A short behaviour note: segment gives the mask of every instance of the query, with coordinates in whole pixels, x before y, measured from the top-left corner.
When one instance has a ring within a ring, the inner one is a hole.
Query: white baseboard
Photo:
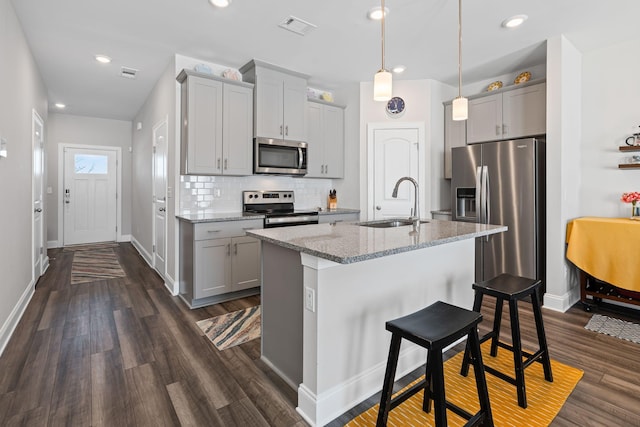
[[[120,235],[118,239],[118,242],[131,242],[132,238],[133,237],[129,234],[124,234],[126,235]]]
[[[43,260],[41,261],[43,262],[42,273],[43,274],[47,271],[50,265],[50,260],[48,256],[45,256]]]
[[[60,243],[58,240],[55,240],[51,241],[47,241],[47,248],[50,249],[57,248],[61,247]]]
[[[139,253],[149,266],[153,268],[151,255],[144,248],[136,239],[132,236],[130,241],[134,247]]]
[[[579,287],[574,287],[567,292],[563,295],[555,295],[548,293],[548,292],[544,294],[543,303],[544,308],[547,308],[552,310],[561,312],[565,312],[580,300]]]
[[[165,286],[171,294],[173,296],[177,296],[179,292],[179,288],[177,287],[174,279],[167,275],[164,277],[162,275],[160,276],[164,278],[164,283]]]
[[[322,426],[330,422],[351,408],[362,402],[381,389],[386,368],[386,360],[344,383],[320,394],[316,395],[302,383],[298,388],[298,401],[297,412],[312,426]],[[426,350],[413,344],[408,350],[400,353],[396,373],[396,379],[401,378],[426,363]]]
[[[27,306],[33,296],[35,289],[33,280],[27,287],[5,322],[0,329],[0,354],[1,356],[12,335],[19,321],[22,317]]]

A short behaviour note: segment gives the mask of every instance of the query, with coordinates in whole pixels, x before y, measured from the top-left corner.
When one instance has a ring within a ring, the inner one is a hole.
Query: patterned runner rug
[[[106,247],[102,245],[91,248],[86,247],[82,249],[74,251],[71,274],[71,284],[87,283],[102,280],[115,278],[126,277],[125,271],[123,271],[115,253],[111,247]]]
[[[611,336],[636,343],[640,343],[640,325],[630,322],[602,315],[594,314],[585,327],[585,329]]]
[[[260,306],[257,306],[233,312],[196,322],[199,327],[211,341],[220,351],[249,341],[259,337],[261,333],[261,315]]]
[[[486,374],[491,407],[495,426],[539,427],[548,426],[560,410],[583,375],[583,371],[552,360],[553,383],[545,381],[541,363],[534,363],[525,370],[526,391],[528,407],[524,409],[517,405],[516,387],[490,374]],[[467,378],[459,374],[463,353],[462,351],[444,363],[445,378],[445,391],[448,400],[475,414],[479,409],[476,386],[472,367]],[[422,411],[423,390],[412,396],[389,413],[388,426],[434,426],[433,411],[428,414]],[[512,353],[499,348],[496,358],[490,356],[490,340],[482,344],[483,362],[486,366],[491,366],[502,372],[514,374]],[[377,404],[348,423],[347,427],[375,426],[379,405]],[[447,410],[448,426],[463,426],[467,421]],[[423,378],[420,378],[405,388],[406,389]]]
[[[115,242],[104,242],[106,243],[83,244],[77,245],[65,246],[63,249],[64,252],[89,251],[99,249],[114,248],[120,246]]]

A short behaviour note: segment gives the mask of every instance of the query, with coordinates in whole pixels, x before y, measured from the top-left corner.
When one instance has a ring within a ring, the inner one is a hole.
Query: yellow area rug
[[[552,383],[545,381],[542,365],[536,362],[525,369],[525,382],[528,407],[524,409],[517,405],[516,387],[490,374],[486,374],[490,401],[495,426],[532,427],[548,426],[557,414],[583,375],[583,371],[555,361],[551,360],[553,379]],[[444,362],[446,398],[471,413],[476,413],[479,409],[474,373],[471,366],[468,377],[459,375],[463,352]],[[428,414],[422,411],[423,392],[421,391],[390,411],[387,426],[434,426],[433,411]],[[495,358],[489,355],[490,341],[486,341],[482,346],[484,364],[512,376],[514,372],[513,358],[512,353],[500,348]],[[376,405],[347,423],[347,427],[375,426],[379,404]],[[448,426],[462,426],[467,422],[448,409],[447,416]],[[419,381],[419,379],[408,385],[405,389]]]

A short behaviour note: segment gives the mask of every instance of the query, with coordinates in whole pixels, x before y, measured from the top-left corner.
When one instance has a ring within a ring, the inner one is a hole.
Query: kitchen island
[[[439,300],[468,308],[472,307],[473,295],[471,285],[474,279],[475,238],[506,231],[508,227],[491,225],[432,220],[417,227],[410,225],[391,228],[368,227],[352,223],[323,224],[247,231],[248,235],[262,240],[262,359],[298,392],[298,411],[311,425],[323,425],[381,389],[391,334],[385,330],[385,321],[411,313]],[[423,349],[408,343],[403,343],[397,370],[398,378],[424,363],[427,355]]]

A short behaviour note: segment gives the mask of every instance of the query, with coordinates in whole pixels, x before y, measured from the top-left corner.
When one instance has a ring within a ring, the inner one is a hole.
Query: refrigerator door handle
[[[476,218],[477,218],[476,222],[480,223],[484,222],[483,214],[483,210],[482,185],[482,166],[478,166],[476,169],[476,193],[475,191],[476,198],[476,208],[475,206],[476,214]]]
[[[483,197],[484,201],[485,223],[490,224],[491,213],[490,208],[490,185],[488,171],[488,166],[483,166]],[[488,243],[490,236],[487,235],[485,239]]]

